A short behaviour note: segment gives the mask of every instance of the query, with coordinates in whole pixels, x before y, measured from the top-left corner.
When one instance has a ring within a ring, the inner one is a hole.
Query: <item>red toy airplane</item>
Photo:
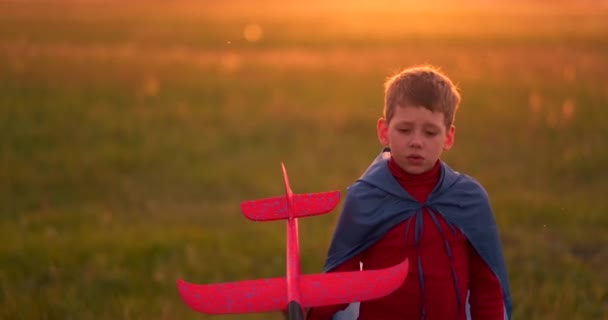
[[[304,320],[304,308],[347,303],[375,299],[389,294],[401,286],[408,273],[408,260],[389,268],[377,270],[302,275],[300,271],[300,258],[298,236],[297,218],[328,213],[336,207],[340,198],[340,191],[306,194],[292,194],[285,166],[281,162],[286,193],[285,196],[243,202],[240,207],[247,218],[256,221],[287,220],[287,275],[283,278],[273,278],[203,285],[189,283],[179,279],[177,283],[182,300],[195,311],[207,314],[234,314],[278,311],[287,310],[290,320]]]

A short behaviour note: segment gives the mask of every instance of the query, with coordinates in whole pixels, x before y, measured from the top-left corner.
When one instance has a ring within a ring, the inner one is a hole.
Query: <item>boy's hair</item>
[[[446,127],[449,128],[453,123],[455,119],[455,114],[460,102],[460,95],[456,87],[447,76],[442,73],[436,68],[429,65],[408,68],[391,77],[385,82],[384,113],[383,115],[388,123],[393,118],[396,107],[413,106],[423,107],[433,112],[440,112],[444,114]]]

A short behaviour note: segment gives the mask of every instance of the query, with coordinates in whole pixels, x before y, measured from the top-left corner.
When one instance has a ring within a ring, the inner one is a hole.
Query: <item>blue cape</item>
[[[325,266],[325,272],[330,271],[361,252],[383,237],[385,233],[401,222],[417,214],[421,214],[423,208],[441,215],[449,224],[458,228],[468,239],[472,245],[497,277],[501,285],[507,319],[511,319],[511,300],[506,269],[500,241],[499,233],[486,191],[478,182],[469,176],[456,172],[441,161],[441,174],[439,182],[427,199],[426,203],[421,204],[405,191],[391,173],[388,167],[389,150],[385,149],[358,180],[349,187],[342,211],[330,247]],[[421,228],[417,226],[416,235]],[[422,286],[424,279],[420,279]]]

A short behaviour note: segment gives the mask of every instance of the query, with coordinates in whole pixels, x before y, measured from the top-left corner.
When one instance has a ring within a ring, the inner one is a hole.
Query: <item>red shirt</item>
[[[395,226],[371,247],[332,270],[332,272],[359,270],[361,261],[364,269],[377,269],[389,267],[401,262],[407,257],[410,262],[409,273],[403,285],[388,296],[375,300],[362,302],[359,311],[359,320],[387,320],[422,319],[422,311],[425,310],[425,320],[465,319],[466,292],[470,289],[471,314],[474,320],[491,320],[504,318],[503,300],[501,287],[497,278],[458,228],[452,227],[438,214],[434,215],[440,228],[437,227],[426,207],[422,212],[423,226],[419,244],[415,244],[416,215]],[[430,171],[417,175],[409,174],[401,169],[391,160],[388,165],[392,173],[409,194],[421,203],[425,202],[428,196],[439,181],[441,171],[439,161]],[[348,305],[338,305],[310,309],[308,316],[308,320],[328,320],[338,311],[343,309]],[[420,282],[419,261],[422,266],[423,288]],[[450,247],[452,259],[447,255],[446,240]],[[459,305],[457,289],[460,293],[461,302]]]

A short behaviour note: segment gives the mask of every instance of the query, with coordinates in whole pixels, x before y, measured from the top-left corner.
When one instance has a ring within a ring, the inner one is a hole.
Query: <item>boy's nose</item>
[[[414,139],[410,140],[409,146],[412,148],[421,148],[422,144],[421,140],[416,138],[412,138]]]
[[[420,135],[416,134],[412,136],[412,138],[409,143],[409,146],[413,148],[420,148],[422,145],[422,141]]]

